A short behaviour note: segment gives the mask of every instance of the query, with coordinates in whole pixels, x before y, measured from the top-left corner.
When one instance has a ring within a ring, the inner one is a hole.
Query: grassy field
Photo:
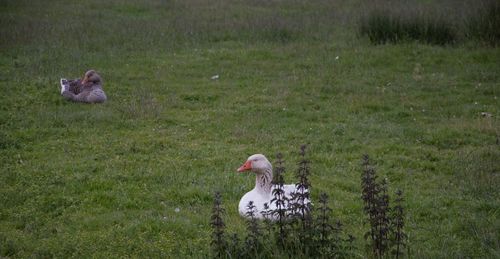
[[[273,161],[277,152],[283,152],[288,170],[287,182],[292,182],[300,144],[308,144],[312,168],[313,200],[323,191],[331,197],[334,216],[344,222],[346,231],[354,235],[358,256],[365,256],[363,234],[367,231],[360,195],[361,157],[366,153],[373,159],[380,175],[388,178],[391,192],[400,187],[405,193],[410,256],[414,258],[500,258],[500,104],[500,49],[468,41],[449,46],[434,46],[408,42],[396,45],[372,45],[367,38],[357,36],[357,20],[367,7],[357,1],[174,0],[170,1],[49,1],[5,0],[0,3],[0,199],[0,257],[174,257],[202,257],[210,252],[210,214],[214,191],[221,191],[229,232],[238,232],[245,226],[236,210],[240,197],[255,185],[254,177],[234,172],[252,153],[263,153]],[[91,67],[101,73],[109,101],[101,106],[65,102],[59,94],[59,77],[77,78]],[[209,79],[218,73],[219,80]]]

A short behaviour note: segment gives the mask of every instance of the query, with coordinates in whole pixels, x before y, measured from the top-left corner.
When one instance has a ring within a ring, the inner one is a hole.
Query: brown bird
[[[102,88],[102,80],[100,76],[97,72],[93,70],[89,70],[84,75],[83,79],[68,80],[62,77],[60,81],[61,87],[61,94],[65,99],[76,102],[93,103],[101,103],[106,101],[107,97]]]

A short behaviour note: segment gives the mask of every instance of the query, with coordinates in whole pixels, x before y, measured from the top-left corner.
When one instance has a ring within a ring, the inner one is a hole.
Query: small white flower
[[[215,80],[219,79],[219,75],[217,73],[215,76],[214,74],[211,78],[211,80]]]
[[[337,56],[336,55],[335,60],[338,60],[339,58],[339,56]]]
[[[180,211],[180,208],[175,208],[174,212],[175,211],[177,213],[181,212]]]

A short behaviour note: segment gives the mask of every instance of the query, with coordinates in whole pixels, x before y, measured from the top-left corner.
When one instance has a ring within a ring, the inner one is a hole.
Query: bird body
[[[279,187],[276,185],[272,185],[272,190],[268,193],[262,193],[259,189],[255,188],[245,194],[241,199],[238,206],[239,212],[241,216],[246,216],[247,210],[247,206],[251,200],[253,201],[256,211],[256,218],[264,218],[264,213],[268,210],[276,210],[276,203],[271,201],[274,197],[272,194],[274,190]],[[285,203],[285,209],[288,209],[289,199],[290,201],[292,197],[292,193],[296,192],[296,187],[292,184],[288,185],[284,185],[283,188],[287,200]],[[269,218],[273,219],[276,217],[272,215],[268,215]],[[267,204],[267,210],[264,204]]]
[[[60,80],[61,88],[61,95],[65,97],[68,101],[69,100],[77,102],[92,103],[101,103],[106,101],[107,97],[102,88],[102,80],[98,73],[93,70],[88,70],[85,74],[82,80],[78,79],[72,80],[67,80],[63,78]]]
[[[271,210],[276,210],[276,203],[273,201],[274,197],[273,193],[275,189],[279,188],[279,186],[272,183],[273,178],[272,165],[263,154],[256,154],[249,157],[245,163],[238,169],[238,172],[250,171],[256,173],[256,183],[254,188],[242,197],[239,203],[239,214],[246,217],[248,210],[247,206],[251,200],[255,207],[255,218],[264,218],[267,211]],[[285,198],[284,209],[290,212],[290,204],[294,202],[293,193],[299,192],[294,184],[283,185],[283,189]],[[265,216],[270,219],[276,219],[276,215],[272,214]],[[305,199],[303,203],[309,203],[309,199]],[[308,192],[307,188],[304,192]]]

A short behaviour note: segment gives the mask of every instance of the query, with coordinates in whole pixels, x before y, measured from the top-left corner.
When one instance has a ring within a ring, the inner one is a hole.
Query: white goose
[[[260,154],[254,154],[248,158],[246,162],[236,170],[239,172],[251,171],[256,174],[256,183],[254,189],[246,193],[241,199],[239,203],[239,214],[245,217],[247,212],[247,206],[250,201],[252,201],[256,208],[256,212],[255,217],[262,219],[263,217],[262,212],[265,211],[264,204],[267,204],[271,210],[277,209],[275,203],[270,201],[274,198],[272,192],[277,187],[272,182],[273,176],[272,165],[264,155]],[[292,193],[297,192],[296,186],[293,184],[288,185],[284,185],[285,196],[290,200]],[[277,219],[273,216],[269,216],[270,219]],[[289,203],[284,203],[287,208]],[[304,201],[308,203],[309,199]]]

